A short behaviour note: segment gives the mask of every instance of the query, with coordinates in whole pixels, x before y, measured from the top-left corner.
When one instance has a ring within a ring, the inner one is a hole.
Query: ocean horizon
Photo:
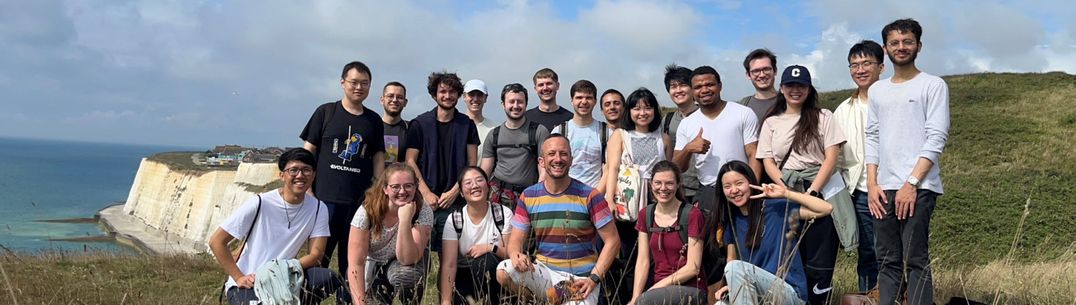
[[[198,148],[66,141],[59,140],[13,138],[0,138],[0,189],[0,220],[0,246],[8,251],[23,252],[35,252],[55,250],[68,251],[93,250],[127,252],[131,249],[108,239],[96,222],[84,221],[105,207],[125,201],[142,158],[161,152],[182,150],[191,151]]]

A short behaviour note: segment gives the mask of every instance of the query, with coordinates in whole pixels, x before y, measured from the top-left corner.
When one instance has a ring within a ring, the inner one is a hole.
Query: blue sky
[[[205,147],[225,143],[259,146],[298,146],[298,134],[316,105],[340,98],[339,69],[350,60],[361,60],[372,66],[375,87],[365,105],[379,112],[380,85],[396,79],[408,86],[410,103],[404,113],[406,119],[434,107],[423,87],[430,71],[453,71],[465,79],[482,78],[495,90],[512,81],[530,85],[530,77],[538,68],[551,67],[561,74],[560,104],[568,108],[567,89],[575,80],[587,78],[603,89],[614,88],[627,92],[644,85],[656,92],[663,105],[671,105],[661,83],[663,66],[673,62],[690,67],[713,65],[722,75],[726,101],[752,93],[740,63],[749,50],[763,46],[777,53],[779,67],[801,63],[812,70],[816,86],[825,91],[852,87],[846,66],[847,48],[860,39],[878,39],[882,25],[905,16],[919,20],[925,28],[919,66],[926,72],[943,75],[983,72],[1076,72],[1076,3],[1069,1],[864,1],[838,0],[763,2],[727,0],[643,1],[372,1],[361,0],[289,1],[152,0],[18,1],[2,0],[0,10],[0,136],[68,140]],[[495,120],[503,120],[503,112],[495,99],[486,105],[485,114]]]

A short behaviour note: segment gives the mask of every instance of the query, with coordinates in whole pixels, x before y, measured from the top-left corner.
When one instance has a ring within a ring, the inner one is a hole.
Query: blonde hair
[[[422,203],[422,199],[417,190],[417,177],[415,171],[410,167],[403,163],[392,163],[386,167],[375,183],[371,187],[366,190],[363,207],[368,216],[369,228],[371,232],[371,238],[377,240],[384,229],[383,222],[389,209],[389,196],[383,191],[387,186],[389,177],[399,172],[404,172],[410,175],[416,186],[413,202],[421,207]],[[421,211],[416,210],[416,215]],[[400,221],[411,221],[409,220],[397,220]]]

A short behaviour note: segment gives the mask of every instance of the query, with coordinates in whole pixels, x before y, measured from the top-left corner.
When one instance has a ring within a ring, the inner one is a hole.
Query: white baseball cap
[[[466,93],[476,90],[480,91],[484,94],[488,95],[487,90],[486,84],[481,80],[477,79],[473,79],[466,82],[463,92]]]

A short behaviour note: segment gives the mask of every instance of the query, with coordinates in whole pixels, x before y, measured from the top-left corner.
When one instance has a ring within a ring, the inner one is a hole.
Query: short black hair
[[[697,76],[705,75],[709,74],[714,75],[718,84],[720,84],[721,80],[720,75],[713,67],[704,65],[696,68],[692,72],[691,77],[693,78]]]
[[[883,38],[882,42],[883,44],[888,42],[888,36],[891,31],[897,31],[900,33],[909,32],[913,33],[917,41],[921,41],[922,32],[922,28],[916,20],[909,18],[904,19],[899,19],[888,24],[883,28],[881,33]]]
[[[312,167],[316,169],[317,165],[315,156],[309,151],[303,148],[292,148],[287,150],[280,155],[278,159],[278,168],[280,171],[284,170],[286,165],[291,161],[299,161]]]
[[[402,88],[404,91],[405,96],[407,91],[407,90],[405,86],[401,83],[397,81],[390,81],[392,82],[388,82],[383,88],[383,91],[389,87],[390,86],[394,86]]]
[[[354,69],[361,73],[365,74],[372,79],[372,75],[369,67],[365,64],[359,61],[352,61],[344,66],[341,75],[341,80],[346,79],[347,74],[350,70]]]
[[[675,64],[671,64],[665,67],[664,84],[667,93],[670,90],[671,82],[676,81],[690,86],[690,79],[693,72],[689,69]]]
[[[654,94],[648,89],[644,87],[640,87],[640,88],[632,92],[625,101],[624,106],[624,112],[627,113],[641,102],[645,102],[648,106],[652,108],[654,112],[654,117],[647,127],[649,132],[657,131],[661,126],[662,116],[660,106]],[[630,115],[621,115],[621,125],[626,130],[633,130],[637,127],[632,120]]]
[[[868,57],[872,57],[880,62],[884,61],[884,52],[881,45],[871,40],[862,40],[851,47],[848,54],[848,61],[851,62],[852,58],[857,56]]]
[[[462,96],[463,92],[463,85],[461,80],[455,73],[443,72],[434,72],[429,76],[427,89],[430,96],[436,99],[436,95],[439,85],[443,84],[448,86],[454,90],[458,95]]]
[[[597,89],[594,83],[588,80],[583,79],[576,82],[571,86],[570,91],[570,97],[574,97],[575,93],[589,93],[592,95],[596,95],[596,91]]]
[[[770,50],[763,48],[759,48],[761,49],[756,49],[750,52],[745,58],[743,65],[745,69],[745,72],[750,73],[750,62],[756,59],[767,58],[771,60],[771,66],[776,74],[777,68],[777,60],[775,55]]]
[[[610,94],[615,94],[619,96],[620,96],[623,100],[624,96],[620,91],[611,88],[604,91],[598,99],[598,103],[601,108],[603,108],[604,107],[600,101],[605,98],[603,97]]]
[[[505,97],[507,93],[522,93],[524,97],[524,101],[527,102],[528,100],[528,92],[526,88],[522,84],[518,83],[511,83],[504,86],[501,92],[500,96],[502,103],[505,101]]]

